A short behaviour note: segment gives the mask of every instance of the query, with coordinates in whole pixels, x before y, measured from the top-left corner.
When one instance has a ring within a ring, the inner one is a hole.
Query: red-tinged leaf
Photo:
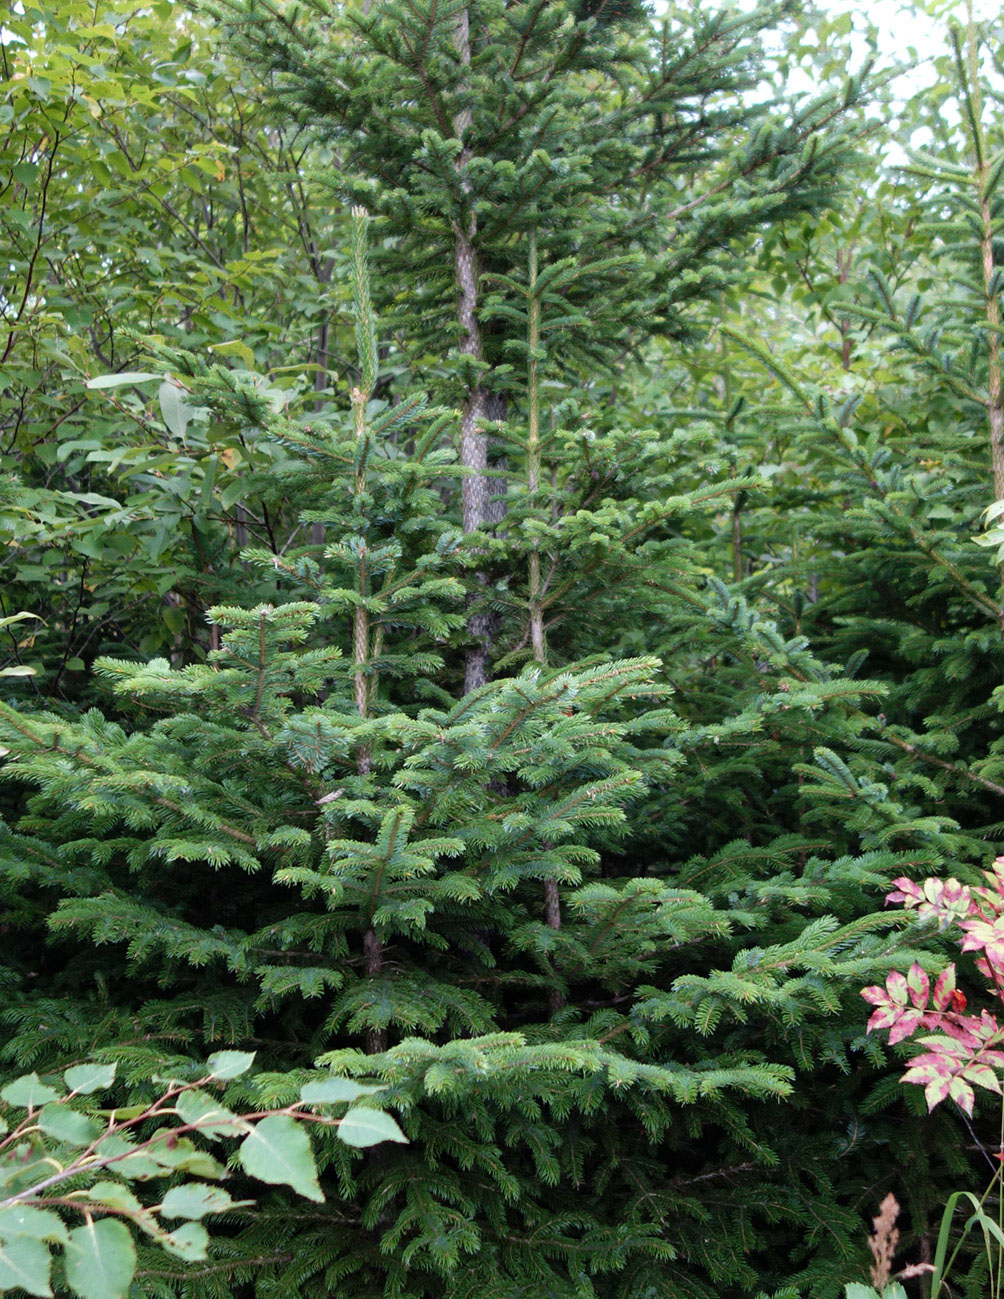
[[[962,1111],[971,1117],[973,1112],[974,1094],[972,1087],[961,1077],[954,1077],[951,1082],[949,1088],[949,1094],[951,1098]]]
[[[971,1016],[959,1017],[951,1019],[946,1016],[940,1024],[942,1031],[948,1036],[970,1051],[978,1050],[984,1043],[984,1037],[980,1022]]]
[[[984,1063],[977,1063],[967,1067],[964,1071],[963,1077],[974,1085],[1001,1095],[1001,1086],[994,1070]]]
[[[875,1010],[868,1020],[867,1029],[869,1033],[874,1030],[888,1028],[896,1022],[899,1012],[897,1008],[884,1006]]]
[[[1004,857],[998,857],[991,868],[984,872],[984,878],[988,881],[989,888],[985,892],[989,893],[999,905],[1004,898]]]
[[[908,999],[908,990],[905,976],[900,971],[892,971],[886,979],[887,990],[891,1000],[896,1004],[905,1006]]]
[[[893,880],[894,890],[886,896],[886,905],[896,902],[902,902],[907,907],[912,907],[921,901],[923,895],[919,886],[913,881],[905,877]]]
[[[910,1081],[925,1081],[930,1076],[947,1076],[962,1065],[962,1061],[954,1058],[949,1052],[934,1050],[919,1053],[912,1061],[908,1072],[918,1074]]]
[[[966,998],[956,985],[956,967],[950,963],[932,983],[918,962],[913,964],[906,975],[894,970],[887,976],[885,990],[874,986],[863,990],[862,998],[874,1008],[868,1022],[868,1030],[888,1028],[890,1045],[914,1036],[921,1049],[901,1078],[904,1083],[924,1086],[929,1111],[948,1097],[969,1116],[974,1110],[974,1087],[1004,1095],[1004,1048],[1004,1031],[993,1014],[983,1008],[978,1015],[967,1014]],[[972,890],[955,879],[928,878],[920,883],[898,878],[886,902],[899,902],[907,909],[916,908],[922,920],[937,919],[942,930],[955,925],[961,932],[961,950],[976,954],[975,966],[986,980],[992,997],[1004,1004],[1004,855],[984,875],[988,887]],[[918,1029],[926,1031],[916,1039]]]
[[[918,1011],[912,1010],[903,1010],[897,1017],[895,1023],[891,1026],[889,1034],[889,1044],[894,1045],[912,1036],[921,1025],[922,1017]]]
[[[999,917],[996,921],[992,922],[984,918],[971,918],[960,924],[965,934],[962,943],[962,951],[985,951],[986,957],[991,963],[1000,964],[1004,961],[1004,917]]]
[[[938,1078],[930,1080],[925,1087],[925,1095],[930,1113],[942,1101],[948,1096],[951,1078]]]
[[[910,998],[914,1006],[919,1009],[925,1008],[929,999],[930,985],[927,974],[918,963],[914,962],[910,968],[906,980]]]
[[[924,1037],[919,1039],[920,1044],[928,1048],[928,1053],[916,1057],[917,1061],[926,1059],[928,1055],[940,1059],[953,1061],[956,1065],[960,1065],[973,1054],[973,1048],[942,1035]]]
[[[953,962],[947,966],[938,976],[934,985],[932,999],[934,1007],[939,1010],[947,1010],[952,1008],[953,998],[956,988],[956,968]]]
[[[955,910],[960,909],[968,909],[971,902],[971,894],[969,888],[963,885],[958,880],[950,878],[942,883],[941,900],[948,908]]]

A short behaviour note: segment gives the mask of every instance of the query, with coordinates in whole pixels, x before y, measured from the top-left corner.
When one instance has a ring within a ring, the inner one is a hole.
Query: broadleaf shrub
[[[77,1299],[120,1299],[129,1292],[137,1266],[136,1237],[143,1237],[185,1262],[206,1259],[210,1238],[202,1219],[248,1206],[252,1201],[234,1199],[219,1183],[230,1175],[210,1146],[225,1140],[238,1141],[237,1158],[245,1172],[265,1184],[285,1185],[309,1199],[323,1201],[308,1131],[310,1124],[332,1128],[345,1143],[357,1147],[407,1139],[391,1115],[353,1102],[383,1089],[323,1073],[302,1084],[298,1100],[283,1107],[234,1113],[206,1089],[245,1075],[254,1061],[254,1053],[225,1051],[212,1055],[198,1078],[188,1081],[160,1079],[160,1094],[150,1102],[101,1109],[99,1097],[114,1085],[116,1064],[91,1062],[67,1068],[61,1080],[30,1074],[12,1079],[0,1092],[0,1292],[19,1290],[35,1296],[51,1296],[53,1254],[60,1254],[66,1284]],[[349,1106],[336,1118],[331,1106]]]

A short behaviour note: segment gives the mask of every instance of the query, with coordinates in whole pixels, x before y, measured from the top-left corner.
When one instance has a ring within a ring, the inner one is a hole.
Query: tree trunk
[[[481,529],[489,523],[488,435],[480,425],[489,417],[489,392],[478,380],[474,379],[466,394],[461,413],[462,521],[465,535]],[[476,361],[483,360],[483,344],[478,315],[478,260],[476,244],[477,224],[472,203],[454,224],[454,268],[458,299],[458,320],[461,328],[460,353]],[[492,614],[482,610],[471,612],[466,626],[471,643],[466,651],[464,688],[465,694],[486,684],[494,630]],[[465,142],[473,121],[471,108],[463,108],[455,115],[452,125],[455,137],[463,144],[456,165],[462,191],[469,196],[472,188],[467,173],[471,155],[470,144]],[[468,68],[471,61],[469,14],[465,7],[457,15],[454,31],[454,43],[461,65]],[[487,586],[487,575],[478,572],[478,585]],[[479,603],[479,596],[476,590],[469,598],[469,606]]]
[[[383,969],[383,948],[376,933],[372,928],[367,928],[363,938],[363,949],[366,975],[371,978],[377,977]],[[366,1032],[365,1049],[367,1054],[372,1055],[381,1053],[387,1049],[387,1035],[385,1029],[371,1028]]]

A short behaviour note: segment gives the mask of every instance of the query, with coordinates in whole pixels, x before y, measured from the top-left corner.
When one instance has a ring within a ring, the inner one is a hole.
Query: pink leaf
[[[906,980],[910,998],[914,1006],[919,1009],[926,1007],[929,995],[930,987],[928,976],[918,963],[914,962],[910,968]]]
[[[886,900],[887,905],[894,902],[902,902],[908,907],[915,905],[922,899],[922,893],[920,887],[907,877],[902,877],[893,881],[894,890],[887,895]]]
[[[942,1022],[941,1027],[944,1033],[970,1051],[978,1050],[984,1043],[980,1022],[973,1017],[967,1016],[953,1019],[945,1018]]]
[[[892,971],[888,976],[886,982],[887,990],[891,1000],[896,1004],[906,1006],[908,997],[907,981],[905,977],[900,971]]]
[[[915,1010],[903,1010],[897,1018],[895,1023],[890,1027],[889,1038],[889,1044],[893,1045],[910,1037],[921,1025],[921,1015]]]
[[[932,999],[934,1007],[940,1010],[947,1010],[952,1007],[953,995],[956,989],[956,969],[954,963],[947,966],[938,976],[934,986]]]
[[[898,1009],[886,1005],[874,1011],[868,1021],[867,1032],[879,1029],[889,1028],[895,1023],[899,1013]]]
[[[956,1077],[951,1080],[948,1093],[962,1111],[971,1117],[973,1112],[974,1093],[972,1088],[962,1077]]]
[[[933,1110],[948,1094],[951,1081],[949,1078],[931,1080],[925,1087],[925,1096],[927,1100],[929,1112]]]
[[[986,1064],[978,1063],[967,1067],[964,1072],[964,1077],[975,1085],[1001,1095],[1001,1086],[994,1070]]]

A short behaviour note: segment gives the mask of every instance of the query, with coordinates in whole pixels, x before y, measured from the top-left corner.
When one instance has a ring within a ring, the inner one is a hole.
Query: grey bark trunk
[[[491,395],[479,381],[467,390],[461,413],[462,521],[465,535],[491,524],[490,483],[486,473],[488,466],[488,436],[480,424],[491,417]],[[478,315],[478,289],[477,220],[472,203],[454,224],[454,268],[458,299],[458,320],[461,328],[460,353],[476,361],[483,360],[483,343]],[[467,629],[470,645],[465,653],[465,694],[486,684],[495,628],[492,612],[475,607],[469,615]],[[467,139],[473,120],[470,108],[464,108],[455,115],[452,125],[455,137],[463,144],[456,164],[462,192],[471,195],[471,184],[467,173],[472,153]],[[457,16],[454,29],[454,43],[461,65],[468,68],[471,61],[469,11],[464,7]],[[480,604],[479,592],[475,591],[469,600],[469,606]],[[487,576],[480,572],[476,579],[481,587],[487,586]]]

